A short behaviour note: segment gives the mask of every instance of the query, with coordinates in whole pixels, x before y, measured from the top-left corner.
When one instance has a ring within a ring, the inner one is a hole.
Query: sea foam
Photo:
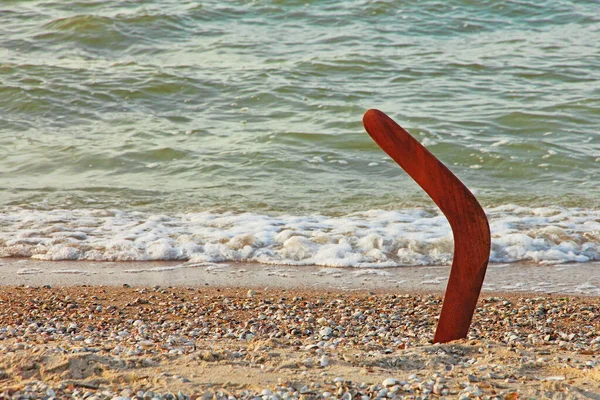
[[[388,267],[410,265],[446,265],[452,263],[453,241],[451,230],[444,216],[437,211],[412,209],[388,211],[373,210],[340,216],[312,215],[265,215],[250,213],[214,213],[208,212],[162,215],[114,210],[64,210],[42,211],[11,208],[0,214],[0,257],[24,257],[43,260],[141,261],[156,260],[182,260],[196,263],[238,261],[294,265],[314,265],[336,267]],[[533,208],[508,205],[487,209],[492,235],[491,262],[503,263],[526,261],[547,264],[600,261],[600,211],[554,207]]]

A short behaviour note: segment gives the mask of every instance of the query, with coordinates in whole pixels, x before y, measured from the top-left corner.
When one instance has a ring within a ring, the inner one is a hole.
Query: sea
[[[594,1],[340,0],[72,0],[1,0],[0,5],[0,257],[50,261],[135,261],[236,262],[301,266],[368,268],[450,265],[454,242],[448,223],[432,201],[367,135],[360,119],[372,107],[386,112],[442,161],[471,189],[489,216],[492,238],[491,263],[576,264],[600,261],[600,4]]]

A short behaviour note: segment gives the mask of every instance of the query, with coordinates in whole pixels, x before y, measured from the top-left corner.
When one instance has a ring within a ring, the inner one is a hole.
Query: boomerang
[[[474,196],[460,180],[439,160],[405,130],[380,110],[371,109],[366,112],[363,118],[363,125],[374,141],[402,168],[406,171],[433,200],[448,220],[453,232],[454,242],[454,257],[439,320],[433,342],[443,343],[462,338],[466,338],[482,286],[489,259],[491,241],[488,220],[482,208]]]

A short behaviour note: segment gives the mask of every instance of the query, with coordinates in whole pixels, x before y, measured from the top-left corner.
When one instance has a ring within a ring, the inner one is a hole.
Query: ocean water
[[[0,3],[0,256],[55,260],[148,260],[249,261],[302,265],[385,267],[401,265],[446,265],[452,260],[452,236],[447,222],[420,188],[373,143],[362,127],[361,117],[369,107],[385,111],[439,157],[475,193],[490,218],[493,240],[491,262],[533,261],[541,264],[600,261],[600,9],[596,2],[572,1],[479,1],[227,1],[5,0]]]

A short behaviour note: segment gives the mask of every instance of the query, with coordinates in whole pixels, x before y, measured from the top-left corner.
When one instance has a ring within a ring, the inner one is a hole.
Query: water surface
[[[370,139],[360,124],[363,112],[376,107],[392,116],[443,161],[472,189],[493,218],[513,221],[492,233],[504,249],[507,231],[538,240],[539,221],[529,225],[538,212],[588,216],[553,225],[565,234],[528,252],[575,245],[572,256],[554,257],[569,261],[598,258],[600,143],[600,12],[595,2],[533,1],[326,1],[313,3],[296,1],[4,1],[0,6],[0,199],[4,254],[15,254],[6,241],[18,235],[22,210],[30,210],[40,217],[37,239],[49,239],[43,230],[57,227],[49,216],[60,213],[66,233],[76,230],[80,216],[100,210],[139,216],[138,225],[153,218],[209,213],[218,217],[251,213],[263,218],[342,218],[366,212],[436,213],[431,201]],[[509,209],[533,209],[517,222]],[[394,246],[384,261],[401,262]],[[425,259],[439,263],[446,257],[424,252]],[[24,252],[47,254],[37,243]],[[414,238],[421,246],[429,243],[427,238]],[[450,236],[444,229],[434,239]],[[157,240],[178,239],[157,234]],[[534,259],[524,253],[515,259]]]

